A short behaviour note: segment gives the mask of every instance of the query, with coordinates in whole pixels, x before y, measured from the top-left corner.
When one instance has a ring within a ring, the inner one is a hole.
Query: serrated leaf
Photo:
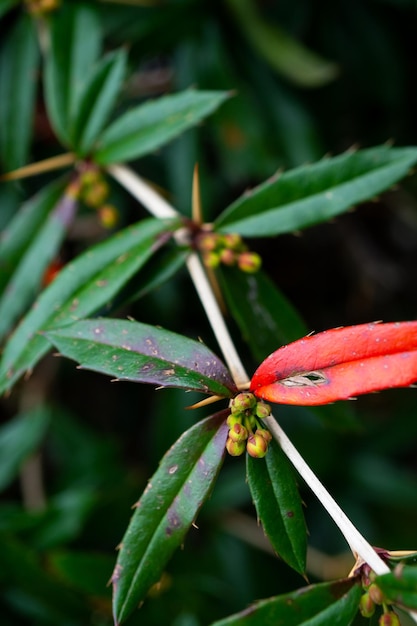
[[[45,100],[50,120],[57,135],[64,144],[70,146],[71,142],[70,134],[71,122],[77,110],[83,85],[86,75],[98,57],[101,45],[101,30],[96,11],[88,5],[67,3],[61,7],[59,12],[54,12],[50,19],[50,47],[47,52],[44,76],[45,80]]]
[[[305,570],[307,541],[306,540],[306,528],[301,501],[293,471],[286,457],[277,444],[272,440],[264,460],[253,458],[247,454],[247,479],[259,520],[276,553],[289,565],[303,576]]]
[[[287,594],[256,602],[240,613],[215,622],[212,626],[273,626],[330,626],[349,626],[358,610],[359,600],[362,592],[360,587],[353,578],[334,582],[312,585]]]
[[[37,449],[43,438],[51,418],[51,410],[44,406],[39,406],[35,408],[20,414],[5,424],[0,429],[0,489],[6,487],[16,476],[23,462]]]
[[[163,458],[159,467],[135,507],[135,511],[122,542],[112,579],[113,585],[113,608],[116,625],[122,623],[145,597],[151,586],[158,582],[167,563],[175,550],[183,543],[185,536],[212,488],[223,461],[228,428],[225,422],[227,411],[223,411],[198,423],[184,433]]]
[[[256,396],[271,402],[309,406],[324,404],[388,388],[409,386],[417,380],[417,322],[396,322],[383,324],[373,323],[333,329],[309,336],[282,347],[267,357],[256,371],[251,380],[250,389]]]
[[[106,55],[95,68],[85,85],[77,108],[75,112],[71,132],[71,142],[73,147],[79,155],[84,156],[89,152],[106,122],[117,97],[124,76],[126,61],[126,54],[124,50]]]
[[[62,194],[65,187],[65,183],[62,179],[47,185],[32,198],[25,202],[16,213],[7,225],[6,229],[0,234],[0,292],[1,292],[17,265],[39,230],[41,229],[49,214]]]
[[[74,195],[67,191],[62,196],[56,204],[55,208],[50,212],[44,224],[32,239],[15,272],[8,283],[0,302],[0,340],[9,331],[16,320],[28,308],[40,287],[45,270],[56,256],[61,244],[74,217],[78,204]]]
[[[218,357],[203,344],[166,330],[146,324],[125,320],[99,318],[94,320],[82,320],[62,329],[46,332],[45,336],[57,347],[61,354],[78,362],[82,368],[104,373],[120,380],[153,384],[165,387],[178,387],[209,394],[230,397],[236,389],[228,371]]]
[[[271,342],[282,343],[288,343],[308,332],[305,325],[294,308],[264,272],[259,271],[254,274],[248,274],[235,268],[224,268],[219,272],[222,290],[228,306],[255,358],[259,361],[265,358],[270,352]],[[257,332],[252,332],[255,327]]]
[[[0,152],[3,165],[6,169],[12,170],[26,164],[32,131],[33,113],[37,80],[37,69],[39,62],[39,52],[37,44],[34,22],[29,16],[23,14],[4,37],[0,53],[0,91],[3,95],[0,99],[0,124],[2,131],[0,135]]]
[[[230,94],[226,92],[188,90],[184,92],[159,98],[141,105],[130,110],[121,116],[106,129],[100,138],[93,159],[100,165],[108,165],[112,163],[134,159],[153,151],[170,141],[181,133],[195,125],[215,110]]]
[[[51,343],[37,332],[47,330],[67,325],[92,314],[107,306],[111,300],[126,283],[146,262],[164,242],[167,234],[180,225],[178,220],[167,221],[155,219],[147,219],[130,226],[104,242],[92,247],[62,269],[58,276],[47,289],[42,292],[32,309],[22,321],[6,345],[0,365],[0,393],[5,393],[25,371],[30,370],[49,349]]]
[[[375,582],[381,590],[390,603],[394,603],[409,609],[417,610],[417,567],[413,566],[405,566],[400,564],[391,572],[377,577]]]
[[[417,148],[393,148],[383,146],[356,152],[349,152],[334,158],[324,159],[312,165],[299,167],[282,174],[278,174],[259,186],[240,197],[219,216],[215,223],[216,230],[220,232],[232,232],[247,236],[271,236],[296,231],[327,220],[368,199],[385,190],[406,175],[417,160]]]

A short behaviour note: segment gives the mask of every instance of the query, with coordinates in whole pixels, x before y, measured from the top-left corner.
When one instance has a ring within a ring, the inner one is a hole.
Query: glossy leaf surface
[[[82,368],[104,373],[121,380],[154,384],[166,387],[178,387],[215,395],[231,396],[235,387],[226,367],[204,344],[163,329],[134,321],[100,318],[93,320],[82,320],[67,327],[46,333],[47,338],[57,347],[61,354],[78,362]]]
[[[56,256],[64,238],[77,210],[78,202],[68,189],[60,198],[42,226],[33,238],[10,281],[7,285],[0,302],[0,338],[6,334],[20,315],[26,311],[35,297],[40,286],[46,269]]]
[[[102,165],[108,165],[112,163],[134,159],[153,151],[170,141],[179,134],[192,127],[215,110],[230,95],[226,92],[188,90],[181,93],[162,97],[154,101],[148,102],[132,109],[120,117],[108,127],[101,137],[94,157],[95,161]]]
[[[417,322],[397,322],[383,324],[373,323],[334,329],[306,337],[283,347],[270,355],[258,368],[252,378],[250,387],[254,394],[268,401],[284,404],[311,405],[324,404],[387,388],[408,386],[417,380]]]
[[[376,583],[389,601],[407,608],[417,610],[417,567],[413,566],[405,566],[399,565],[391,572],[376,578]]]
[[[255,459],[247,454],[247,479],[259,520],[276,553],[289,565],[301,574],[305,573],[306,551],[306,529],[301,500],[292,469],[285,455],[276,443],[272,441],[264,460]]]
[[[223,411],[198,423],[184,433],[164,456],[158,469],[149,482],[147,487],[135,507],[135,511],[122,542],[117,562],[112,579],[114,591],[113,601],[115,624],[121,624],[145,597],[151,586],[159,581],[166,564],[176,549],[182,544],[187,533],[209,493],[216,479],[224,457],[228,428],[225,422],[227,412]]]
[[[254,603],[242,612],[216,622],[212,626],[273,626],[338,626],[349,626],[358,610],[359,599],[361,594],[361,589],[352,578],[340,581],[319,584],[300,589],[294,592],[264,600]]]
[[[4,95],[0,99],[0,124],[2,131],[0,135],[0,150],[3,167],[8,170],[12,170],[25,164],[27,160],[30,140],[32,132],[33,113],[36,89],[36,77],[39,60],[39,53],[37,45],[34,23],[28,15],[22,15],[15,25],[2,35],[2,46],[0,52],[0,93]]]
[[[235,232],[245,236],[270,236],[296,231],[327,220],[345,211],[354,205],[372,197],[384,190],[406,175],[417,160],[417,148],[393,148],[383,146],[356,152],[348,152],[334,158],[327,158],[308,166],[303,166],[275,176],[256,188],[247,192],[239,198],[220,215],[215,224],[218,232]]]
[[[31,369],[50,348],[50,342],[38,332],[74,323],[75,319],[81,319],[108,306],[111,300],[164,242],[168,233],[180,224],[176,221],[166,222],[162,220],[148,219],[133,225],[118,233],[109,239],[91,248],[65,267],[49,287],[42,292],[34,306],[18,327],[10,339],[4,351],[0,366],[0,393],[10,388],[17,379],[26,371]]]

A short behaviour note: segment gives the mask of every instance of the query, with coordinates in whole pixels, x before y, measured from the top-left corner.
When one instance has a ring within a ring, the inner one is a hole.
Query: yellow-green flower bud
[[[222,241],[225,246],[229,249],[235,251],[240,251],[244,246],[241,238],[240,235],[233,233],[227,233],[222,236]]]
[[[232,413],[244,413],[251,410],[255,407],[256,403],[256,398],[252,393],[248,392],[241,392],[233,399],[231,405],[231,409]]]
[[[199,236],[197,242],[197,246],[201,251],[206,252],[210,252],[214,251],[217,247],[219,242],[219,237],[217,234],[210,232],[211,233],[206,233]]]
[[[267,417],[271,414],[271,410],[270,405],[267,404],[263,402],[258,402],[256,406],[256,408],[255,412],[257,417],[261,419],[263,419]]]
[[[268,443],[272,440],[272,436],[270,432],[268,430],[264,429],[257,429],[256,431],[256,435],[257,434],[264,438],[267,443]]]
[[[240,442],[245,441],[248,437],[248,433],[247,429],[241,424],[237,423],[229,430],[229,438],[233,440],[235,442]]]
[[[226,448],[228,452],[231,456],[238,456],[242,455],[244,451],[246,446],[246,442],[245,441],[237,442],[233,441],[230,437],[227,440],[226,444]]]
[[[400,626],[400,621],[396,613],[390,611],[381,615],[378,622],[379,626]]]
[[[242,418],[243,416],[236,413],[234,414],[230,414],[227,419],[226,421],[227,425],[231,428],[237,423],[241,424],[242,422]]]
[[[262,263],[261,258],[256,252],[243,252],[238,256],[237,261],[239,269],[247,273],[256,273],[260,268]]]
[[[262,436],[256,433],[248,437],[246,448],[249,455],[255,458],[262,458],[266,455],[268,447],[268,443],[266,441]]]
[[[373,583],[368,587],[368,592],[372,600],[375,604],[380,605],[387,601],[383,593],[377,584]]]
[[[368,618],[372,617],[375,611],[375,604],[370,596],[368,592],[365,592],[361,597],[359,605],[359,609],[363,617]]]
[[[213,251],[209,251],[211,252],[204,252],[203,257],[203,261],[206,267],[208,267],[214,269],[218,267],[220,263],[220,258],[219,254]]]
[[[236,261],[236,256],[234,252],[230,249],[228,248],[224,248],[220,253],[220,261],[224,264],[230,266],[234,265]]]

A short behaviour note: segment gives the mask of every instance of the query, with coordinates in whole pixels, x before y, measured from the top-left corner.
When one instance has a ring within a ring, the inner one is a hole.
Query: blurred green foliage
[[[199,162],[205,220],[209,221],[246,189],[285,169],[317,160],[327,153],[338,153],[357,143],[364,148],[392,140],[398,145],[417,145],[415,63],[417,42],[415,0],[250,2],[195,0],[143,2],[61,0],[60,12],[76,4],[86,8],[85,34],[75,53],[79,76],[83,76],[90,57],[103,62],[92,83],[116,68],[105,55],[124,48],[128,72],[115,105],[117,116],[151,98],[194,86],[201,90],[230,90],[236,94],[202,124],[140,160],[140,172],[166,191],[175,207],[189,216],[193,167]],[[112,384],[96,373],[75,371],[73,364],[48,358],[9,397],[1,400],[0,463],[0,592],[2,625],[112,625],[109,579],[130,512],[164,452],[182,432],[207,413],[184,411],[198,396],[174,390],[155,391],[128,383]],[[276,240],[261,239],[250,243],[262,256],[265,269],[299,313],[309,331],[377,319],[411,319],[416,317],[417,213],[415,176],[381,198],[329,223],[315,226],[298,238],[289,233]],[[277,416],[293,441],[348,514],[372,543],[394,549],[415,548],[417,523],[416,412],[415,390],[395,390],[361,399],[351,409],[361,427],[345,430],[326,428],[313,412],[299,407],[280,407]],[[270,552],[256,523],[241,459],[228,459],[213,493],[181,550],[174,555],[159,586],[129,623],[204,626],[262,597],[292,591],[304,582]],[[30,15],[28,2],[2,0],[0,6],[0,158],[3,173],[61,153],[66,142],[71,110],[46,111],[43,89],[60,76],[44,66],[44,32],[51,15]],[[190,307],[191,287],[184,272],[122,311],[142,321],[163,326],[216,346],[198,303]],[[307,569],[313,581],[345,575],[349,568],[338,554],[346,552],[346,544],[313,497],[301,484],[311,545],[319,551],[311,554]],[[9,223],[20,203],[45,187],[54,177],[49,173],[0,185],[0,227]],[[58,253],[67,262],[105,236],[85,206]],[[122,227],[144,216],[138,206],[116,183],[110,182],[110,200],[118,207]],[[228,322],[250,373],[257,366],[232,319]],[[58,52],[64,50],[70,24],[63,19],[62,36],[55,43]],[[62,84],[62,93],[87,100],[92,94],[76,94],[76,85]]]

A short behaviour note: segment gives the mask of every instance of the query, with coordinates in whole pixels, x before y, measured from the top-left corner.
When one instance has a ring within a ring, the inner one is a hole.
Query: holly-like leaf
[[[32,302],[40,286],[46,269],[56,256],[63,240],[76,212],[78,204],[76,197],[71,192],[71,186],[69,186],[65,193],[61,196],[54,208],[49,214],[44,224],[33,237],[15,272],[8,283],[0,302],[0,339],[11,329],[13,324]]]
[[[109,126],[102,134],[94,155],[94,160],[101,165],[108,165],[115,162],[129,160],[140,157],[159,148],[173,139],[181,133],[192,127],[215,110],[230,94],[226,92],[188,90],[181,93],[162,97],[157,100],[145,103],[128,111]]]
[[[220,215],[215,224],[218,232],[232,232],[251,237],[260,236],[270,236],[296,231],[327,220],[345,211],[354,205],[364,201],[387,189],[394,183],[406,175],[417,160],[417,148],[393,148],[383,146],[362,151],[346,153],[334,158],[326,158],[312,165],[299,167],[282,174],[278,174],[259,186],[240,197]]]
[[[361,588],[353,578],[339,581],[314,585],[283,595],[256,602],[243,611],[239,613],[215,622],[212,626],[269,626],[334,626],[349,626],[358,610],[358,606],[361,593]]]
[[[417,381],[417,322],[397,322],[385,324],[373,323],[334,329],[304,338],[282,347],[268,357],[258,368],[252,378],[250,388],[255,395],[268,401],[284,404],[307,405],[318,405],[354,397],[358,395],[393,387],[405,387]]]
[[[104,373],[120,380],[153,384],[166,387],[178,387],[214,395],[230,397],[236,389],[228,371],[220,360],[204,344],[163,329],[133,321],[103,318],[94,320],[82,320],[64,328],[44,333],[63,355],[78,362],[82,368]]]
[[[179,220],[166,221],[152,218],[137,223],[119,232],[107,240],[90,248],[74,261],[66,265],[48,288],[44,290],[28,314],[22,321],[6,345],[0,365],[0,394],[9,389],[24,372],[31,369],[50,348],[50,342],[38,332],[62,327],[90,315],[111,304],[112,299],[132,277],[166,241],[167,235],[181,225]]]
[[[286,457],[280,448],[275,442],[271,441],[268,452],[264,460],[255,459],[247,454],[247,479],[259,520],[274,549],[283,560],[300,574],[304,574],[306,557],[306,529],[301,500],[292,469]]]
[[[375,581],[376,583],[390,603],[398,604],[409,609],[417,610],[417,567],[413,566],[405,566],[400,564],[391,572],[377,577]]]
[[[176,548],[183,544],[185,536],[210,492],[219,472],[224,457],[228,428],[225,422],[227,411],[223,411],[198,423],[183,434],[162,459],[161,463],[135,507],[135,511],[122,542],[116,566],[112,578],[114,592],[113,603],[115,621],[117,625],[124,621],[145,597],[151,586],[158,582],[166,565]]]

